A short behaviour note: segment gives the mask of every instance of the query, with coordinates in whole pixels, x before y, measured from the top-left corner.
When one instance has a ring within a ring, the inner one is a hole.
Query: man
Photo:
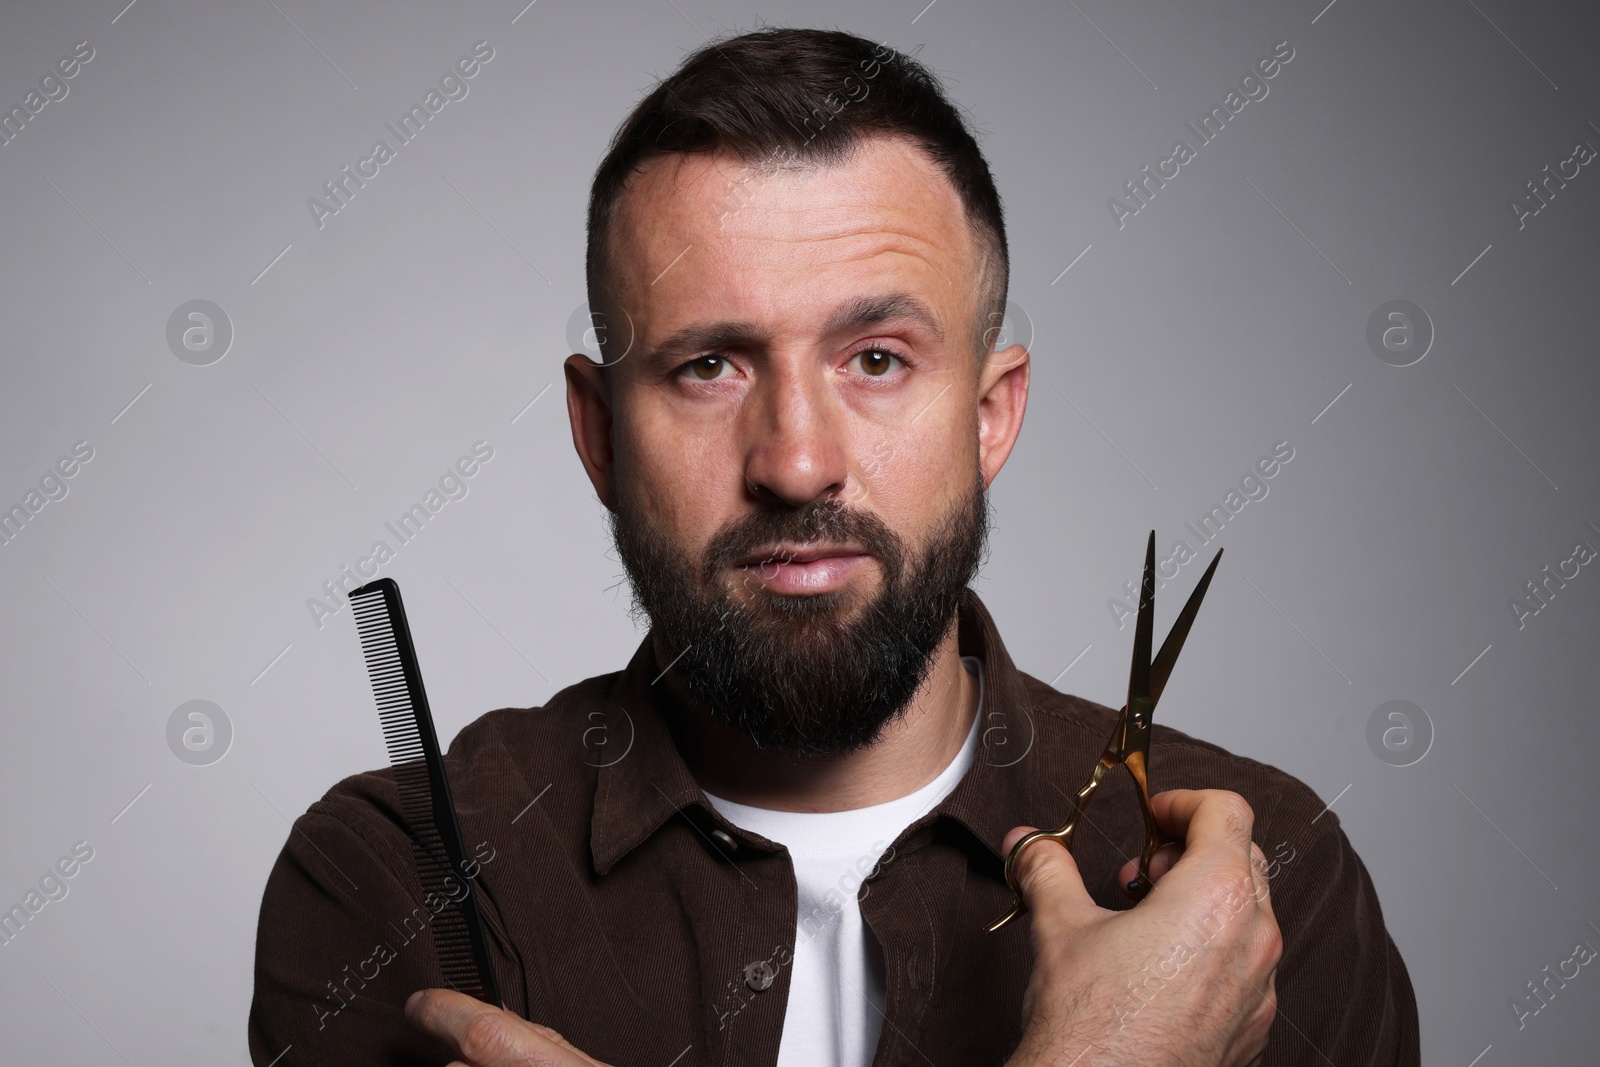
[[[505,1005],[496,1008],[443,988],[390,772],[344,780],[297,822],[263,897],[249,1044],[255,1063],[684,1064],[1407,1064],[1419,1062],[1415,998],[1362,864],[1316,795],[1286,774],[1156,726],[1152,758],[1158,821],[1183,847],[1158,856],[1156,887],[1137,905],[1122,894],[1142,832],[1127,776],[1110,778],[1073,855],[1046,841],[1020,854],[1025,918],[991,935],[983,929],[1012,902],[1002,869],[1009,847],[1037,822],[1053,826],[1111,730],[1112,710],[1056,691],[1015,668],[971,582],[984,555],[988,487],[1016,444],[1028,394],[1029,354],[1019,346],[992,351],[1009,267],[1000,201],[976,143],[929,73],[908,56],[840,32],[774,29],[707,45],[644,99],[620,129],[594,180],[589,227],[589,303],[605,325],[603,364],[573,355],[565,365],[574,445],[605,508],[648,635],[624,671],[579,682],[536,709],[504,709],[479,718],[453,741],[447,763]]]

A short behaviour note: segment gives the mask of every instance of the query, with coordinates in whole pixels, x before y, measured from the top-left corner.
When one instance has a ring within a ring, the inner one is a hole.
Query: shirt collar
[[[660,677],[665,673],[654,652],[653,633],[646,635],[627,667],[616,676],[602,707],[590,710],[588,733],[605,743],[586,746],[599,769],[591,826],[591,852],[595,871],[602,875],[681,810],[696,806],[721,823],[679,754],[667,724],[675,699]],[[984,662],[979,748],[971,766],[952,792],[917,823],[923,824],[945,816],[962,825],[1000,860],[1003,836],[1014,826],[1038,819],[1037,759],[1026,759],[1035,744],[1035,715],[1029,703],[1023,674],[1015,667],[982,600],[969,587],[958,604],[958,654],[976,656]]]

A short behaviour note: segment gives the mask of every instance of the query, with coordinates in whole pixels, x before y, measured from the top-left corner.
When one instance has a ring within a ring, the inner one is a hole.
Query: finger
[[[1037,829],[1029,826],[1017,826],[1006,834],[1002,844],[1002,853],[1008,855],[1018,840]]]
[[[1054,839],[1038,839],[1022,849],[1014,863],[1013,872],[1025,904],[1034,917],[1035,929],[1042,927],[1053,931],[1074,929],[1101,912],[1084,885],[1076,863],[1069,850]],[[1007,834],[1004,842],[1006,854],[1033,828],[1017,827]]]
[[[1268,863],[1264,851],[1252,841],[1252,876],[1254,887],[1254,897],[1258,907],[1262,909],[1269,918],[1275,919],[1271,902],[1271,889],[1270,884],[1274,873]]]
[[[1152,885],[1158,882],[1175,864],[1183,853],[1183,846],[1176,842],[1170,842],[1159,847],[1152,855],[1148,875]],[[1128,861],[1120,868],[1117,878],[1119,887],[1123,894],[1131,899],[1138,899],[1140,895],[1130,891],[1128,885],[1135,880],[1139,872],[1139,860],[1135,858]]]
[[[574,1067],[608,1067],[570,1043],[558,1031],[540,1024],[523,1021],[524,1025],[535,1031],[551,1044],[566,1053],[565,1057],[557,1057],[553,1062],[559,1065]],[[516,1067],[523,1067],[525,1060],[518,1058]]]
[[[474,1067],[521,1067],[537,1054],[537,1062],[566,1067],[592,1067],[596,1062],[569,1044],[555,1031],[523,1020],[513,1013],[499,1009],[458,992],[444,989],[429,989],[416,992],[406,1001],[405,1014],[411,1024],[443,1041],[466,1063]]]
[[[1248,864],[1254,818],[1253,810],[1243,797],[1230,791],[1212,789],[1198,790],[1176,789],[1157,794],[1151,797],[1152,810],[1158,824],[1168,834],[1183,840],[1188,853],[1202,852],[1209,855],[1231,852],[1239,860]]]
[[[1253,839],[1248,848],[1248,860],[1247,869],[1251,895],[1254,900],[1259,901],[1267,892],[1267,885],[1265,855]]]
[[[415,991],[406,1001],[404,1011],[407,1021],[413,1026],[443,1041],[459,1055],[468,1057],[463,1047],[468,1032],[482,1018],[509,1014],[459,992],[438,988]]]

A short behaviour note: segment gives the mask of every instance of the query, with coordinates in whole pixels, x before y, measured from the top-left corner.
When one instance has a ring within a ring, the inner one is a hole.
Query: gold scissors
[[[1090,799],[1110,769],[1125,765],[1135,783],[1145,826],[1145,839],[1137,877],[1128,884],[1129,891],[1138,897],[1150,889],[1149,867],[1156,849],[1172,841],[1159,829],[1151,807],[1147,779],[1152,714],[1223,552],[1219,548],[1152,662],[1153,612],[1155,585],[1155,531],[1150,532],[1139,597],[1128,697],[1104,750],[1087,781],[1072,798],[1067,820],[1055,830],[1036,830],[1022,837],[1011,849],[1005,865],[1005,878],[1016,899],[1011,909],[985,929],[994,933],[1022,912],[1025,906],[1016,878],[1016,862],[1022,850],[1037,841],[1050,838],[1071,850],[1074,834]]]

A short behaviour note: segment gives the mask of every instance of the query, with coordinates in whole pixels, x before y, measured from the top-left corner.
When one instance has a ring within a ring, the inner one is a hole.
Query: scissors
[[[1005,866],[1005,878],[1016,899],[1010,910],[986,928],[992,934],[1021,913],[1025,906],[1016,877],[1016,861],[1024,848],[1046,838],[1058,841],[1070,851],[1078,824],[1089,801],[1109,770],[1119,765],[1125,766],[1135,782],[1145,828],[1145,839],[1137,876],[1128,885],[1129,892],[1140,897],[1151,888],[1150,863],[1158,848],[1173,841],[1157,825],[1150,802],[1147,778],[1152,714],[1223,552],[1219,548],[1152,662],[1153,614],[1155,583],[1155,532],[1150,531],[1139,598],[1128,697],[1105,748],[1086,783],[1074,794],[1066,821],[1055,830],[1036,830],[1022,837],[1010,851]]]

